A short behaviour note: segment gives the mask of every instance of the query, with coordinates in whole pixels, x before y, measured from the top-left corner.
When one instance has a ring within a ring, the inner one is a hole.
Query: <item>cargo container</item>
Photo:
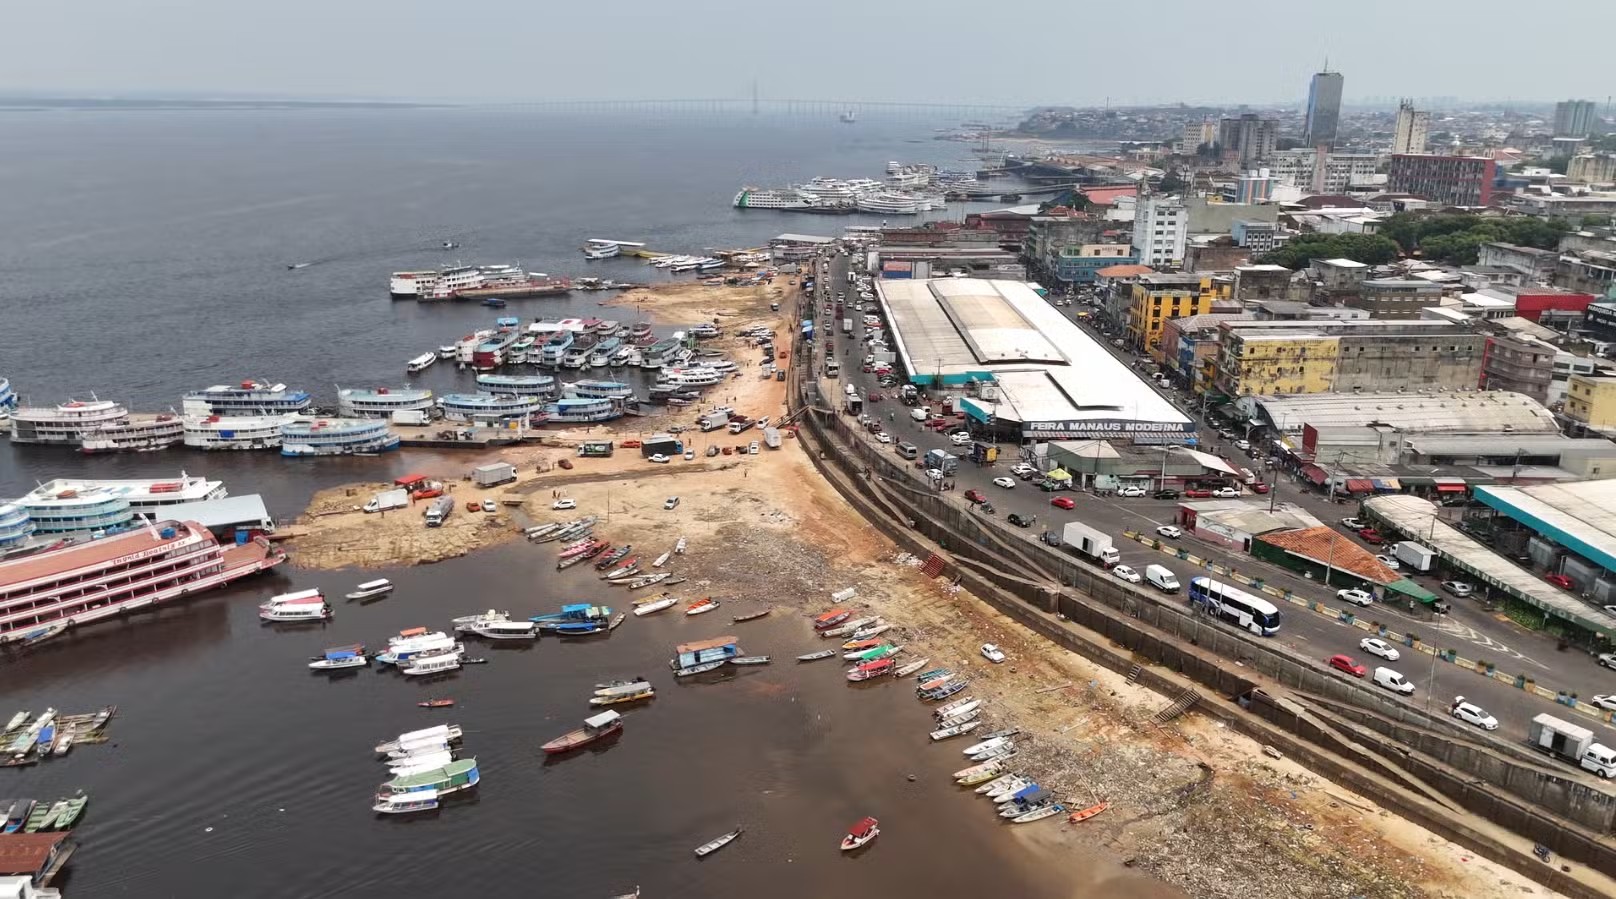
[[[1594,734],[1590,730],[1543,713],[1533,718],[1529,730],[1528,743],[1537,749],[1606,778],[1616,776],[1616,751],[1594,741]]]
[[[771,449],[778,449],[781,445],[781,438],[780,431],[774,427],[769,427],[764,430],[764,442],[767,447]]]
[[[516,480],[517,475],[515,467],[511,463],[505,462],[495,462],[479,466],[472,471],[472,478],[478,487],[488,487],[510,482]]]
[[[1436,554],[1432,549],[1411,541],[1402,541],[1394,545],[1393,554],[1396,559],[1405,565],[1418,572],[1429,572],[1435,564]]]
[[[409,491],[402,488],[396,488],[378,493],[368,502],[363,506],[363,511],[367,513],[381,512],[393,509],[409,507],[410,503]]]
[[[585,441],[579,445],[579,453],[580,457],[600,458],[611,457],[614,453],[614,441]]]
[[[1120,555],[1114,546],[1111,538],[1107,533],[1076,521],[1065,524],[1061,535],[1062,545],[1070,548],[1079,555],[1088,560],[1107,568],[1111,568],[1120,562]]]

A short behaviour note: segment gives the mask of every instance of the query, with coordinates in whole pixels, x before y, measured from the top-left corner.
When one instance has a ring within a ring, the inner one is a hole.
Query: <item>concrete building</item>
[[[1180,138],[1174,143],[1174,154],[1182,156],[1195,155],[1200,147],[1211,145],[1219,141],[1219,124],[1208,118],[1198,122],[1185,123]]]
[[[1572,375],[1568,379],[1564,404],[1564,414],[1574,421],[1589,428],[1601,430],[1616,429],[1616,375],[1597,371],[1593,373]]]
[[[1268,158],[1266,165],[1272,175],[1282,183],[1313,194],[1341,194],[1351,189],[1372,189],[1375,185],[1379,158],[1372,154],[1327,153],[1321,157],[1312,147],[1289,150],[1277,151]]]
[[[1264,321],[1349,321],[1370,319],[1370,315],[1366,310],[1344,306],[1317,306],[1305,302],[1277,300],[1261,300],[1256,302],[1251,319]]]
[[[1521,246],[1500,242],[1485,242],[1479,247],[1478,265],[1486,267],[1504,267],[1520,272],[1525,279],[1537,283],[1549,283],[1555,272],[1559,256],[1556,251]]]
[[[1426,153],[1429,122],[1429,112],[1415,109],[1411,100],[1402,100],[1396,116],[1390,153],[1395,155],[1422,154]]]
[[[1156,274],[1143,275],[1133,284],[1128,323],[1129,341],[1157,360],[1162,362],[1161,334],[1163,325],[1167,320],[1210,313],[1215,300],[1229,298],[1233,280],[1205,274]]]
[[[1253,264],[1235,267],[1234,298],[1244,302],[1268,299],[1292,300],[1301,294],[1293,284],[1295,273],[1285,267],[1273,264]]]
[[[1487,338],[1483,351],[1483,360],[1479,386],[1484,390],[1502,390],[1523,394],[1545,404],[1550,403],[1549,390],[1553,377],[1554,347],[1533,339],[1494,335]]]
[[[1268,202],[1272,199],[1278,180],[1265,168],[1241,172],[1233,183],[1223,192],[1226,201],[1239,205],[1249,205]]]
[[[1249,320],[1247,315],[1236,313],[1211,313],[1167,320],[1163,323],[1160,341],[1163,367],[1173,374],[1179,384],[1188,386],[1196,395],[1202,393],[1210,386],[1219,345],[1219,326],[1222,322]]]
[[[1310,289],[1310,301],[1323,305],[1345,305],[1347,300],[1359,296],[1371,268],[1365,264],[1343,258],[1311,260],[1307,273]]]
[[[1176,197],[1145,196],[1139,199],[1136,205],[1132,244],[1134,254],[1142,264],[1158,267],[1178,267],[1183,261],[1188,230],[1188,213],[1182,201]]]
[[[1283,245],[1282,230],[1277,223],[1240,219],[1232,223],[1230,234],[1237,245],[1248,249],[1254,257],[1273,251]]]
[[[1418,319],[1422,308],[1440,303],[1443,293],[1441,285],[1420,279],[1366,279],[1362,284],[1359,295],[1347,297],[1344,305],[1365,310],[1372,319]]]
[[[950,278],[929,280],[877,280],[876,289],[904,377],[931,389],[978,384],[975,395],[958,398],[961,410],[1000,440],[1017,443],[1041,440],[1095,438],[1154,444],[1179,444],[1193,437],[1195,424],[1132,370],[1023,282]]]
[[[1609,183],[1616,182],[1616,155],[1608,154],[1585,154],[1574,155],[1567,164],[1567,176],[1570,181],[1582,183]]]
[[[1237,118],[1225,118],[1220,121],[1218,141],[1225,156],[1231,158],[1240,166],[1247,166],[1264,161],[1277,150],[1278,136],[1278,121],[1274,119],[1264,119],[1253,113],[1246,113]]]
[[[1325,71],[1312,76],[1305,112],[1305,121],[1303,143],[1311,147],[1332,146],[1336,143],[1344,78],[1341,73]]]
[[[1558,437],[1561,431],[1553,413],[1527,396],[1499,391],[1452,390],[1391,392],[1327,393],[1303,396],[1254,396],[1238,400],[1237,406],[1244,415],[1288,435],[1303,435],[1306,429],[1384,427],[1408,435],[1444,435],[1509,434],[1518,439],[1530,436]]]
[[[1616,480],[1584,483],[1477,487],[1473,498],[1493,511],[1487,537],[1509,555],[1526,556],[1533,570],[1563,574],[1572,581],[1571,591],[1556,591],[1559,597],[1580,607],[1581,618],[1597,619],[1596,627],[1608,635],[1616,635],[1616,619],[1599,608],[1616,600],[1616,528],[1609,511],[1616,506]],[[1509,540],[1509,531],[1514,531],[1518,539]],[[1589,594],[1582,602],[1576,594]]]
[[[1585,138],[1593,134],[1597,123],[1596,107],[1594,101],[1580,100],[1569,100],[1556,103],[1553,122],[1553,137]]]
[[[1443,205],[1472,207],[1487,205],[1491,202],[1496,165],[1492,157],[1417,155],[1392,155],[1388,169],[1388,189],[1395,193],[1408,193]]]
[[[1440,321],[1370,321],[1223,322],[1215,383],[1218,390],[1229,397],[1336,392],[1474,388],[1479,380],[1485,337],[1463,327]]]

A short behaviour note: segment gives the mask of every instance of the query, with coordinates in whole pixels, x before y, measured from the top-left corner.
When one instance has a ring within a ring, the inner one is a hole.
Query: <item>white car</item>
[[[666,499],[663,506],[664,510],[673,510],[679,505],[680,499],[677,495]]]
[[[1367,653],[1380,657],[1389,661],[1397,661],[1400,657],[1399,651],[1384,640],[1367,636],[1360,641],[1360,649]]]
[[[875,435],[877,442],[884,444],[888,444],[892,443],[892,437],[888,434],[884,432],[880,432]]]
[[[1117,565],[1112,570],[1113,576],[1131,583],[1137,584],[1141,583],[1142,579],[1140,574],[1129,566],[1125,565]]]
[[[692,449],[688,449],[683,453],[685,461],[691,461],[695,459],[695,451]]]
[[[553,510],[567,510],[576,509],[577,505],[575,500],[571,498],[562,498],[553,502],[552,507]]]
[[[1604,653],[1597,656],[1597,663],[1604,667],[1616,670],[1616,653]]]
[[[968,446],[973,440],[967,432],[955,432],[949,436],[950,443],[956,446]]]
[[[497,507],[495,501],[492,499],[484,499],[481,503],[481,508],[484,513],[492,513],[496,511]]]
[[[1004,652],[994,644],[988,643],[981,646],[981,654],[990,661],[994,663],[1001,663],[1006,660],[1006,656]]]
[[[1388,555],[1383,554],[1375,555],[1375,559],[1385,566],[1395,571],[1400,570],[1400,562],[1396,559]]]
[[[944,474],[940,469],[932,468],[926,470],[925,474],[929,481],[939,481],[943,479]]]
[[[996,486],[1007,489],[1013,488],[1016,482],[1013,478],[1007,477],[999,477],[993,479],[992,483]]]
[[[1373,674],[1373,682],[1384,688],[1403,695],[1412,695],[1415,690],[1415,686],[1399,673],[1389,668],[1383,667],[1377,667]]]
[[[1616,710],[1616,695],[1604,694],[1596,694],[1589,702],[1599,708],[1606,710]]]
[[[1374,600],[1373,596],[1369,592],[1359,589],[1344,589],[1337,591],[1336,596],[1338,600],[1367,607],[1372,604]]]
[[[666,464],[672,460],[665,454],[657,453],[648,457],[648,461],[653,463]]]
[[[1171,539],[1176,539],[1182,537],[1182,530],[1176,526],[1170,525],[1164,525],[1156,528],[1156,533],[1161,536]]]
[[[1128,497],[1143,497],[1147,495],[1148,491],[1144,487],[1136,486],[1126,486],[1119,489],[1117,492],[1119,496]]]
[[[1038,469],[1034,466],[1028,463],[1019,463],[1011,468],[1011,473],[1018,477],[1029,477],[1038,473]]]
[[[1227,486],[1215,489],[1211,494],[1217,498],[1238,498],[1241,492],[1236,488]]]
[[[1497,719],[1475,704],[1466,701],[1461,697],[1456,697],[1450,711],[1453,716],[1467,723],[1489,731],[1498,729]]]

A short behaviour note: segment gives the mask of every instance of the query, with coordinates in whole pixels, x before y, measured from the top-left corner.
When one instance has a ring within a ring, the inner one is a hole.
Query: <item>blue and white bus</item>
[[[1197,577],[1190,580],[1188,595],[1190,603],[1204,611],[1258,635],[1273,636],[1280,628],[1280,616],[1278,608],[1268,601],[1206,577]]]

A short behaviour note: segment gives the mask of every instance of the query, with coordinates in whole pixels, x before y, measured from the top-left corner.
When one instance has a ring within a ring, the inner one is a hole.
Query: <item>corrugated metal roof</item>
[[[1287,422],[1292,429],[1304,424],[1320,427],[1385,423],[1413,433],[1448,432],[1500,433],[1507,428],[1519,435],[1560,433],[1552,413],[1536,401],[1522,394],[1504,391],[1455,391],[1431,393],[1333,393],[1255,398],[1270,423]]]
[[[1538,608],[1606,635],[1616,634],[1616,617],[1549,584],[1456,529],[1436,519],[1436,506],[1425,500],[1405,494],[1370,498],[1363,504],[1367,512],[1389,523],[1402,533],[1418,536],[1419,542],[1436,550],[1464,570],[1495,588],[1503,590]],[[1503,489],[1518,495],[1521,488],[1498,488],[1485,486],[1473,488],[1473,497],[1498,509],[1505,500],[1495,492]],[[1608,490],[1616,490],[1616,482],[1603,481],[1578,483],[1579,489],[1602,485]],[[1607,532],[1600,538],[1616,549],[1616,538]],[[1590,550],[1589,558],[1599,562]]]
[[[260,494],[250,494],[219,499],[180,504],[164,508],[162,515],[166,518],[197,522],[207,528],[212,528],[244,523],[273,522]]]

